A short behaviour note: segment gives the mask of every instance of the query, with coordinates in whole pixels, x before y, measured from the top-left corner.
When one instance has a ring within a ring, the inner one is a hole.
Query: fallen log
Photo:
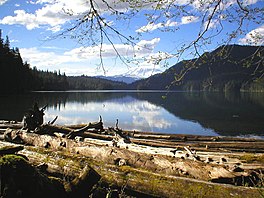
[[[70,139],[74,139],[76,136],[80,136],[86,131],[89,129],[93,129],[99,131],[103,131],[103,124],[101,116],[99,122],[90,123],[83,127],[82,128],[74,129],[62,126],[53,125],[53,124],[57,118],[57,117],[51,122],[47,124],[42,125],[39,127],[34,132],[38,134],[47,134],[53,136],[54,136],[54,133],[62,133],[66,134],[66,137]]]
[[[101,131],[103,130],[103,123],[100,121],[96,123],[90,123],[86,126],[80,129],[73,130],[69,132],[66,136],[66,137],[70,139],[74,139],[76,136],[80,136],[86,131],[89,129],[95,129]]]
[[[133,143],[128,144],[124,142],[118,143],[117,148],[112,146],[111,141],[100,140],[100,147],[97,143],[98,140],[85,138],[82,142],[64,138],[59,138],[46,135],[40,135],[23,131],[7,130],[6,135],[10,138],[6,139],[11,142],[14,137],[21,139],[24,144],[35,146],[35,147],[48,148],[55,150],[64,150],[73,154],[80,154],[84,156],[88,156],[94,159],[100,159],[101,162],[111,164],[115,164],[122,159],[127,164],[133,167],[138,168],[143,167],[148,170],[161,173],[165,171],[166,173],[174,175],[187,175],[190,177],[199,179],[209,181],[218,177],[225,177],[229,174],[229,178],[244,176],[244,172],[236,173],[232,173],[227,168],[235,163],[241,163],[238,159],[235,160],[225,155],[217,153],[209,153],[214,160],[214,163],[205,163],[207,155],[203,155],[199,154],[186,156],[190,152],[189,148],[185,153],[182,149],[181,153],[177,152],[174,156],[169,148],[155,148],[131,144]],[[224,168],[220,163],[221,157],[227,159]],[[196,160],[199,155],[199,161],[189,161],[195,157]],[[177,160],[172,158],[170,157],[177,157]]]
[[[219,182],[218,178],[229,178],[229,182],[234,178],[245,177],[244,175],[249,169],[242,172],[234,173],[229,171],[228,167],[232,164],[232,160],[227,157],[227,163],[223,165],[203,162],[203,157],[201,161],[196,161],[185,159],[175,158],[170,148],[156,148],[132,144],[118,143],[119,148],[111,146],[111,141],[100,141],[95,139],[85,138],[83,142],[77,142],[74,140],[30,133],[23,131],[19,133],[25,144],[30,143],[35,147],[29,147],[38,152],[33,152],[31,155],[27,154],[28,158],[36,164],[40,164],[44,162],[49,164],[46,170],[55,174],[60,171],[64,175],[78,175],[77,171],[80,175],[79,168],[80,164],[84,164],[93,161],[95,170],[108,182],[115,182],[119,186],[125,185],[127,188],[147,192],[153,195],[164,197],[176,197],[180,195],[184,197],[189,197],[195,194],[188,194],[194,189],[202,187],[203,191],[199,191],[200,195],[210,195],[214,197],[220,197],[227,196],[221,189],[223,188],[228,189],[228,193],[242,193],[247,197],[255,197],[258,191],[253,189],[241,189],[224,186],[217,186],[211,183],[202,183],[198,180],[207,181],[215,181]],[[68,157],[59,157],[59,153],[67,153]],[[44,144],[47,140],[50,146],[46,149]],[[61,147],[60,142],[66,142],[66,147]],[[22,150],[18,153],[24,154],[30,152]],[[214,153],[214,156],[220,158],[219,153]],[[125,165],[120,164],[121,161],[125,161]],[[195,178],[195,180],[191,180],[188,178]],[[242,163],[239,160],[235,163]],[[153,181],[157,181],[154,185]]]
[[[73,180],[67,185],[66,190],[69,195],[69,197],[76,198],[89,197],[89,196],[94,185],[97,184],[101,177],[95,170],[87,166],[85,166],[79,176],[77,177]]]

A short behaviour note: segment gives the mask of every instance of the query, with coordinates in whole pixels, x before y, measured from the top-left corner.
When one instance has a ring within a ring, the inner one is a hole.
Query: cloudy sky
[[[76,19],[83,17],[90,8],[89,1],[83,0],[32,0],[28,1],[14,0],[0,0],[0,29],[2,29],[2,37],[8,36],[11,42],[11,46],[19,48],[22,56],[23,60],[42,70],[59,71],[64,72],[68,75],[112,75],[121,74],[137,68],[154,68],[164,70],[166,69],[164,61],[159,61],[160,58],[168,58],[185,44],[186,45],[195,39],[201,30],[201,28],[205,28],[206,24],[201,16],[202,13],[211,13],[210,9],[204,10],[198,0],[193,1],[194,3],[186,8],[189,12],[183,14],[177,17],[168,17],[172,14],[171,10],[166,12],[167,17],[160,13],[156,11],[152,17],[151,21],[147,20],[149,13],[153,14],[151,6],[146,6],[131,18],[127,19],[117,17],[109,14],[102,0],[96,0],[94,5],[109,26],[118,29],[120,33],[137,38],[131,43],[122,42],[119,36],[108,30],[111,41],[110,43],[105,36],[102,44],[97,45],[91,42],[89,34],[85,35],[82,31],[77,32],[83,36],[83,43],[71,34],[65,37],[54,37],[67,28],[75,24]],[[231,23],[225,22],[225,17],[223,14],[217,19],[212,19],[208,29],[210,29],[212,35],[217,35],[213,41],[207,44],[202,51],[210,51],[215,49],[223,39],[226,39],[226,32],[232,31],[234,27]],[[264,31],[264,26],[263,21],[258,24],[247,22],[244,33],[232,40],[233,43],[263,45]],[[113,6],[119,12],[132,14],[126,3],[113,4],[114,0],[109,0],[108,3]],[[255,6],[263,9],[264,2],[260,0],[244,0],[242,6]],[[167,61],[169,66],[175,64],[178,60],[192,58],[188,51],[179,58],[172,58]],[[231,0],[226,5],[222,5],[222,9],[231,12],[232,5],[237,1]],[[175,1],[179,6],[187,4],[188,0]],[[224,25],[224,31],[218,34],[220,21],[222,20],[221,25]],[[103,57],[103,62],[104,70],[100,67],[101,61],[100,57]],[[258,37],[258,41],[255,44],[252,39]],[[118,58],[116,52],[117,50],[122,60]],[[135,61],[130,59],[135,57]],[[156,17],[156,21],[152,19]]]

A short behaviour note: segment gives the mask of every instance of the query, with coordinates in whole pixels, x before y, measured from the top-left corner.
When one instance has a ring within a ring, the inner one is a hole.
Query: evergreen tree
[[[4,43],[4,48],[8,49],[9,51],[10,49],[10,43],[9,38],[10,37],[6,36],[6,39]]]

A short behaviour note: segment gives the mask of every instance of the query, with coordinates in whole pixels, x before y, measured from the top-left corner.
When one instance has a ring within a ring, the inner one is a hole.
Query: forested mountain
[[[186,61],[182,61],[168,69],[164,72],[136,82],[131,84],[133,89],[151,89],[162,90],[166,89],[175,90],[186,90],[190,91],[195,90],[224,91],[239,90],[260,91],[264,91],[264,78],[263,80],[264,67],[263,62],[264,50],[263,46],[258,47],[248,46],[230,45],[220,47],[212,52],[203,54],[202,56],[196,59]],[[175,77],[180,75],[183,70],[190,67],[192,68],[183,76],[182,81],[176,82]]]
[[[99,78],[94,77],[90,77],[82,75],[83,76],[76,76],[68,77],[69,87],[69,89],[74,90],[100,90],[127,89],[128,87],[129,86],[125,83]]]
[[[69,84],[66,76],[64,72],[64,74],[60,74],[60,72],[53,71],[55,72],[43,71],[37,70],[35,66],[31,71],[33,79],[32,78],[34,85],[32,88],[32,90],[43,91],[55,91],[68,90],[69,88]]]

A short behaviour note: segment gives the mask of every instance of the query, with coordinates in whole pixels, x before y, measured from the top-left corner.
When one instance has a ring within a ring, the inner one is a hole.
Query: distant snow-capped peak
[[[147,78],[158,73],[159,73],[163,72],[159,69],[154,67],[138,67],[133,69],[132,69],[121,76],[123,76],[132,77],[140,79],[145,78]]]
[[[161,70],[153,67],[136,67],[138,68],[134,68],[127,72],[122,74],[111,76],[96,76],[100,78],[116,81],[123,82],[129,84],[137,80],[143,79],[162,72]]]

